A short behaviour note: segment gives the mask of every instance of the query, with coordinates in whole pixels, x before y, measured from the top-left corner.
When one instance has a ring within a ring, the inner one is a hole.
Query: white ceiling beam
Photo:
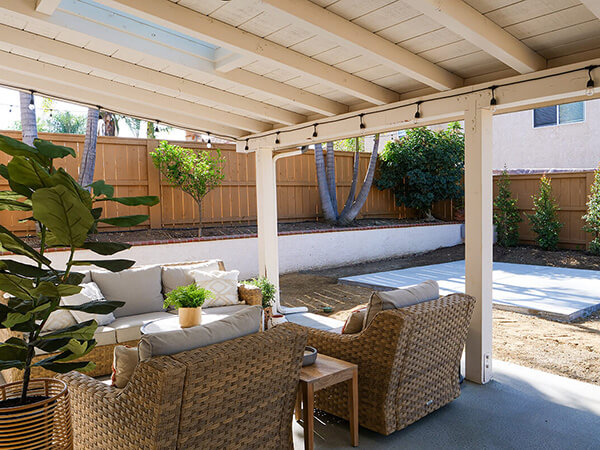
[[[237,142],[237,151],[244,152],[247,138],[250,152],[262,147],[269,147],[275,150],[284,150],[329,141],[369,135],[443,123],[464,119],[464,112],[474,100],[480,108],[490,108],[492,82],[455,89],[445,93],[441,92],[384,106],[374,107],[338,116],[328,124],[327,118],[317,122],[317,137],[313,138],[313,122],[278,129],[280,144],[275,145],[273,135],[258,134],[245,136]],[[494,81],[497,103],[497,114],[527,110],[547,105],[600,98],[600,88],[596,89],[594,95],[590,97],[585,94],[588,77],[587,65],[600,65],[600,58],[575,64],[512,77]],[[421,118],[414,124],[415,101],[421,101],[420,110]],[[365,128],[360,128],[359,114],[364,114],[363,121]]]
[[[150,2],[146,0],[97,0],[103,4],[168,28],[175,29],[181,32],[216,45],[230,48],[236,51],[266,59],[284,67],[293,69],[320,81],[334,88],[377,105],[385,104],[399,99],[398,93],[361,78],[270,41],[167,0],[157,0]]]
[[[433,87],[438,90],[447,90],[462,86],[464,80],[454,74],[374,33],[351,22],[322,7],[307,0],[262,0],[266,3],[293,18],[298,19],[310,27],[315,29],[320,33],[325,33],[330,38],[345,46],[354,48],[374,58],[383,64],[420,82]]]
[[[57,8],[61,1],[62,0],[36,0],[35,10],[43,14],[52,15]]]
[[[581,0],[581,3],[591,12],[598,18],[600,19],[600,0]]]
[[[163,121],[171,124],[171,115],[185,115],[195,119],[195,129],[209,128],[214,125],[221,130],[228,130],[236,134],[240,131],[260,127],[265,131],[270,128],[267,124],[256,121],[249,121],[243,117],[158,93],[65,68],[52,64],[45,63],[11,53],[0,51],[1,78],[5,72],[18,76],[12,78],[8,84],[29,90],[34,90],[44,94],[52,95],[103,107],[127,114],[129,110],[120,107],[120,100],[126,105],[133,102],[145,106],[152,105],[154,111],[160,111],[159,115],[153,117],[142,110],[136,112],[135,116]],[[29,86],[23,81],[19,81],[18,75],[22,75],[24,81],[29,74],[35,74],[37,84]],[[67,88],[58,92],[52,91],[44,84],[46,81],[50,87],[55,82]],[[74,93],[78,90],[94,94],[80,98]],[[255,127],[252,122],[257,122],[262,125]],[[74,91],[69,92],[69,85]]]
[[[221,47],[215,50],[215,61],[214,59],[215,70],[218,72],[228,72],[232,70],[240,68],[244,66],[253,62],[257,58],[229,51]]]
[[[239,113],[251,113],[266,119],[288,125],[305,121],[305,116],[267,104],[198,83],[130,63],[82,48],[0,24],[0,42],[7,44],[17,53],[24,50],[27,55],[36,53],[58,59],[64,62],[92,68],[108,74],[127,79],[131,83],[137,83],[157,89],[162,93],[176,97],[184,93],[194,96],[206,101],[223,105],[233,108]]]
[[[506,64],[521,73],[528,73],[546,68],[546,60],[523,43],[472,7],[461,0],[403,0],[403,2],[430,17],[437,22]]]
[[[66,31],[77,33],[84,40],[86,36],[95,40],[105,42],[165,61],[165,65],[178,67],[193,73],[201,72],[225,79],[237,85],[266,93],[282,100],[287,101],[317,113],[329,116],[347,112],[348,106],[310,93],[286,84],[239,69],[235,69],[228,73],[215,72],[213,63],[177,48],[182,42],[173,42],[174,47],[168,47],[148,40],[154,33],[155,28],[148,26],[136,26],[140,35],[131,34],[136,24],[121,17],[118,22],[113,18],[112,27],[100,21],[110,19],[105,16],[107,10],[94,6],[96,10],[88,10],[92,5],[80,3],[76,0],[63,0],[61,8],[70,8],[70,11],[58,9],[52,17],[35,12],[29,0],[13,0],[9,2],[0,3],[0,13],[23,20],[56,32]],[[93,12],[94,21],[75,13],[82,9],[85,4],[84,13]],[[217,55],[223,49],[216,49]],[[273,120],[280,121],[279,119],[266,117]],[[189,47],[190,52],[196,48]],[[116,22],[120,27],[115,28]]]

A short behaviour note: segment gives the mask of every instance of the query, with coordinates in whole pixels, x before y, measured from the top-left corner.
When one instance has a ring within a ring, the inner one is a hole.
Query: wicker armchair
[[[453,294],[431,301],[400,309],[381,311],[364,331],[353,335],[342,335],[315,329],[308,329],[308,344],[317,348],[320,353],[355,363],[359,366],[359,424],[376,432],[386,435],[403,428],[452,401],[460,395],[458,375],[460,360],[466,337],[475,299],[463,294]],[[348,401],[346,385],[340,384],[317,392],[315,396],[315,407],[347,420]]]
[[[292,416],[306,335],[286,324],[268,331],[173,355],[157,357],[139,364],[125,389],[117,389],[80,373],[73,372],[58,376],[68,383],[73,413],[75,448],[86,449],[129,448],[159,449],[190,448],[220,448],[237,449],[258,448],[271,449],[292,448]]]

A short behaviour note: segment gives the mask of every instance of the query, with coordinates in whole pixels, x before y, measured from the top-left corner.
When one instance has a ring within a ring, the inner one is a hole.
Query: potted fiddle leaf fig
[[[176,288],[167,294],[164,303],[164,308],[175,307],[178,311],[179,321],[181,328],[186,328],[196,326],[201,324],[202,316],[202,306],[207,299],[213,297],[213,293],[207,289],[199,287],[194,284],[182,286]]]
[[[11,157],[7,165],[0,165],[0,176],[7,180],[10,190],[0,192],[0,211],[26,211],[26,221],[34,222],[40,241],[39,248],[32,247],[5,227],[0,225],[0,250],[14,255],[0,261],[0,290],[4,293],[0,305],[0,368],[9,378],[22,380],[0,386],[0,442],[18,442],[20,448],[71,448],[72,442],[67,387],[63,381],[53,378],[34,378],[42,370],[59,373],[75,370],[83,371],[93,368],[94,363],[82,360],[95,348],[94,334],[98,325],[94,319],[49,332],[43,331],[51,313],[61,310],[73,310],[96,314],[109,314],[124,303],[115,301],[92,301],[75,306],[61,304],[61,297],[78,294],[84,275],[73,270],[77,266],[95,265],[114,272],[131,267],[136,262],[124,259],[80,259],[75,250],[83,248],[106,257],[128,248],[129,244],[91,241],[89,235],[96,232],[99,222],[125,227],[139,224],[148,218],[144,215],[104,218],[102,205],[106,202],[115,202],[131,206],[157,204],[157,197],[114,197],[114,188],[101,181],[94,182],[86,189],[62,168],[56,166],[54,161],[76,156],[72,149],[38,139],[30,146],[9,137],[0,135],[0,150]],[[47,256],[48,248],[68,248],[69,256],[65,266],[58,268]]]

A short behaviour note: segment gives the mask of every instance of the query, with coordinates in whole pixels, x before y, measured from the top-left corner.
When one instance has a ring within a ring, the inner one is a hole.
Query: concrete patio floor
[[[567,449],[600,449],[600,386],[592,385],[504,362],[494,360],[494,380],[483,386],[467,382],[463,383],[461,396],[450,404],[404,429],[386,437],[362,428],[360,430],[360,448],[369,449]],[[349,430],[346,422],[327,415],[325,423],[315,420],[315,449],[331,449],[354,448],[349,445]],[[294,449],[303,449],[303,429],[298,423],[294,423]]]
[[[551,319],[569,321],[585,316],[600,309],[600,271],[544,266],[495,262],[493,273],[493,301],[495,306],[505,309],[534,314]],[[338,283],[366,286],[382,289],[392,289],[413,285],[429,279],[438,280],[441,295],[457,292],[464,292],[465,274],[465,261],[456,261],[445,263],[339,278]]]

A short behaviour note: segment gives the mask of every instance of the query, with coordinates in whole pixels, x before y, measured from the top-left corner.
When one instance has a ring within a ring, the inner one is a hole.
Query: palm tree
[[[335,158],[333,142],[327,142],[327,165],[325,165],[325,159],[323,151],[322,144],[315,144],[315,160],[317,176],[318,189],[325,221],[332,224],[343,225],[348,225],[353,222],[366,202],[370,190],[373,182],[375,170],[377,162],[379,142],[379,134],[375,135],[373,148],[368,167],[363,183],[358,194],[355,199],[356,190],[358,185],[359,167],[359,143],[357,137],[353,165],[353,177],[351,187],[342,212],[338,214],[336,194],[335,169]]]
[[[22,133],[22,141],[26,144],[32,146],[34,141],[38,136],[37,131],[36,114],[33,93],[24,92],[20,92],[20,109]]]
[[[98,132],[99,110],[95,108],[88,108],[86,131],[84,144],[84,148],[80,165],[79,176],[79,183],[85,187],[89,186],[93,181],[96,158],[97,136]]]

